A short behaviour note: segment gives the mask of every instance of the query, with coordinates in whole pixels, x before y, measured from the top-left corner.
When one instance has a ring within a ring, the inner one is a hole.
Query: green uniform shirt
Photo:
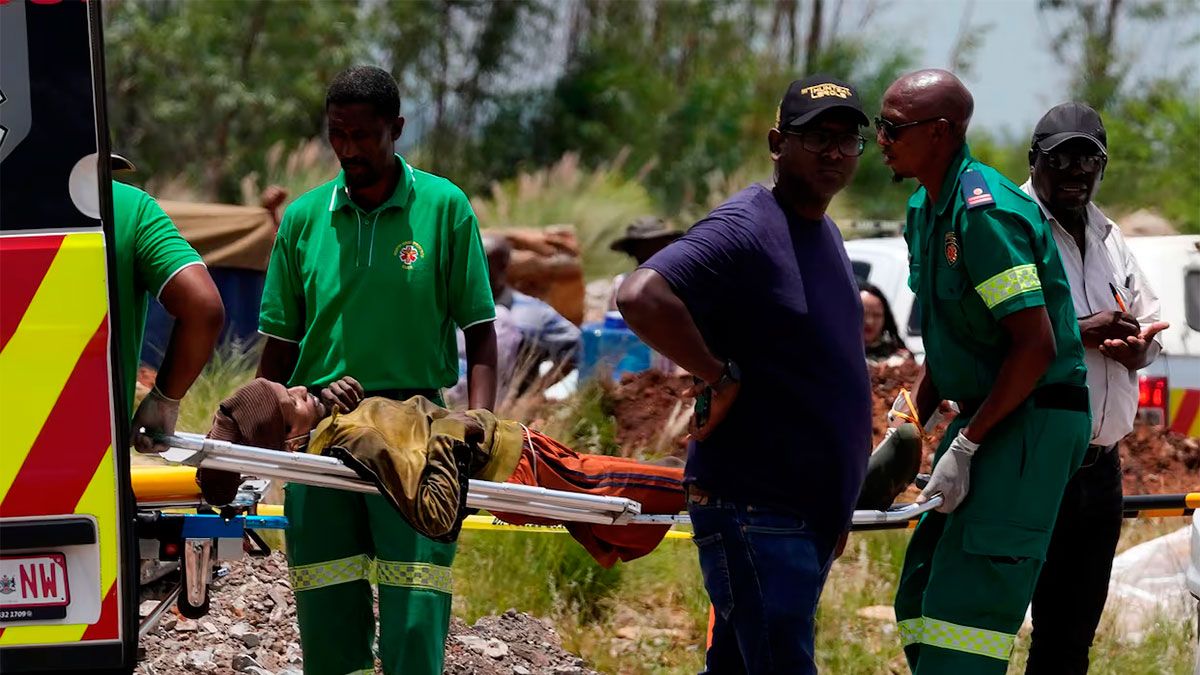
[[[288,383],[295,385],[323,385],[347,374],[358,379],[367,390],[452,387],[459,375],[454,327],[465,328],[494,319],[495,312],[477,220],[464,193],[447,179],[411,168],[397,155],[402,177],[390,198],[370,213],[363,211],[351,200],[342,175],[306,193],[286,208],[267,270],[260,315],[260,330],[264,335],[299,344],[299,359]]]
[[[168,282],[183,268],[193,264],[203,265],[201,257],[183,237],[161,207],[145,192],[132,186],[113,181],[113,203],[118,301],[120,305],[120,356],[125,377],[127,405],[131,414],[148,304],[148,293],[157,298]]]
[[[909,285],[921,302],[923,338],[933,380],[943,398],[959,401],[981,400],[989,393],[1009,349],[1009,337],[998,321],[1015,311],[1045,305],[1056,340],[1057,355],[1038,384],[1085,384],[1084,355],[1068,284],[1051,231],[1036,204],[1023,191],[996,170],[975,160],[965,144],[949,169],[936,204],[931,204],[925,189],[920,187],[909,201],[905,234],[910,254]]]

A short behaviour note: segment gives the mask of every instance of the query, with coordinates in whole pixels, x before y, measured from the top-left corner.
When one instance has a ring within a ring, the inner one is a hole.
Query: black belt
[[[1086,451],[1080,468],[1085,468],[1094,465],[1102,456],[1115,449],[1117,445],[1108,445],[1110,446],[1089,445]]]
[[[1090,412],[1087,386],[1058,383],[1045,385],[1033,391],[1029,398],[1037,408],[1058,409],[1079,412]],[[957,401],[961,415],[970,416],[977,412],[984,399],[974,399],[976,400]]]

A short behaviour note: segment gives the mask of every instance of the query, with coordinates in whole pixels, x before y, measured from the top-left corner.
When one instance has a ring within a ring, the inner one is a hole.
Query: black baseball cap
[[[793,130],[806,124],[824,112],[835,109],[842,109],[853,112],[859,126],[869,125],[869,120],[863,110],[857,90],[847,82],[830,76],[817,74],[792,82],[780,103],[777,119],[777,128]]]
[[[1081,102],[1067,102],[1050,109],[1039,121],[1035,127],[1031,142],[1031,148],[1048,152],[1063,142],[1077,138],[1085,138],[1097,145],[1106,154],[1107,137],[1101,117],[1093,108]]]

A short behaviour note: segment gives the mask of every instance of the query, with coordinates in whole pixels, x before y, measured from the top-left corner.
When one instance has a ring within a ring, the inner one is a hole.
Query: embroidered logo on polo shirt
[[[954,266],[958,262],[960,252],[958,240],[954,231],[945,233],[944,249],[946,260],[950,266]]]
[[[400,244],[394,249],[393,253],[400,261],[404,269],[413,269],[415,264],[424,256],[424,251],[420,244],[414,241],[407,241]]]

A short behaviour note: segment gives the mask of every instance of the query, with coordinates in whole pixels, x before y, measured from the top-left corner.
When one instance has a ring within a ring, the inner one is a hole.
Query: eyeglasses
[[[823,153],[835,146],[843,156],[857,157],[863,154],[865,147],[865,139],[856,133],[837,133],[816,129],[801,131],[782,130],[784,133],[798,137],[802,148],[813,153]]]
[[[891,121],[880,117],[875,117],[874,122],[877,132],[881,133],[888,141],[896,141],[900,130],[932,122],[944,120],[943,117],[930,118],[914,121],[902,123],[895,123]]]
[[[1087,173],[1093,173],[1104,167],[1107,161],[1107,156],[1103,154],[1083,154],[1060,151],[1050,151],[1038,150],[1046,159],[1047,166],[1055,170],[1067,170],[1074,164],[1078,164],[1081,170]]]

